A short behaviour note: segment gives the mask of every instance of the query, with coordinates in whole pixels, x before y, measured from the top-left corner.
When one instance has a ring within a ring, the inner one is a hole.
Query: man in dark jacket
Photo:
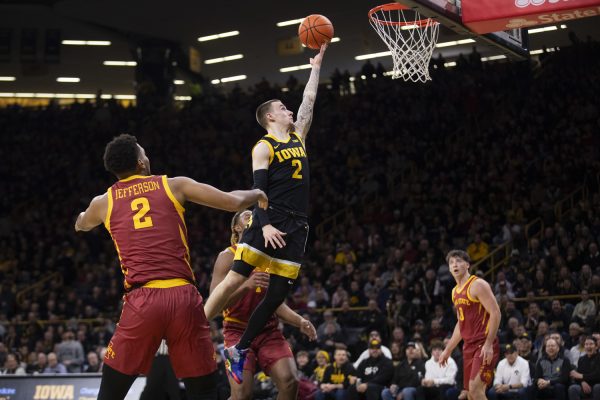
[[[334,357],[334,364],[327,366],[324,372],[323,382],[320,384],[319,389],[316,394],[316,400],[334,399],[335,400],[344,400],[349,386],[349,380],[350,376],[356,376],[356,372],[352,364],[348,360],[347,350],[345,349],[339,348],[335,350]]]
[[[578,367],[570,372],[570,377],[576,382],[569,387],[568,394],[570,400],[579,400],[585,397],[589,398],[591,394],[593,400],[600,400],[600,356],[597,351],[597,343],[593,337],[589,336],[585,340],[584,344],[585,354],[579,358]]]
[[[382,389],[389,384],[394,372],[394,368],[391,360],[382,355],[381,348],[381,341],[374,339],[369,342],[369,357],[361,362],[357,369],[357,377],[353,377],[349,379],[350,384],[347,395],[347,399],[352,400],[379,400]]]
[[[568,359],[559,353],[560,347],[559,343],[554,338],[547,338],[545,345],[545,352],[537,362],[532,385],[532,399],[553,398],[557,400],[566,400],[566,387],[569,381],[569,374],[572,368]]]
[[[396,400],[399,396],[404,400],[415,400],[417,393],[417,389],[420,385],[425,373],[425,365],[421,357],[421,352],[417,350],[414,342],[409,342],[406,347],[406,358],[395,368],[393,378],[390,386],[382,391],[381,396],[383,400]]]

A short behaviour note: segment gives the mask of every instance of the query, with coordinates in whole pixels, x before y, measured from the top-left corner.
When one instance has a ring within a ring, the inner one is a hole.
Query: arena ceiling
[[[271,0],[210,2],[173,0],[0,0],[0,30],[9,33],[9,54],[0,61],[0,76],[16,77],[14,80],[0,80],[0,93],[13,92],[46,93],[94,93],[101,88],[105,93],[132,94],[135,68],[130,66],[105,66],[104,61],[132,61],[136,42],[145,39],[161,39],[178,46],[186,52],[192,46],[199,50],[202,61],[241,54],[243,58],[220,63],[208,64],[202,63],[202,72],[209,80],[226,77],[245,75],[246,79],[236,82],[243,87],[252,85],[264,78],[284,86],[291,73],[302,81],[308,74],[307,70],[280,72],[281,68],[305,65],[313,52],[306,50],[300,54],[284,55],[278,54],[278,42],[296,36],[297,24],[280,27],[276,23],[301,18],[312,13],[325,14],[333,22],[339,42],[332,43],[327,53],[322,75],[325,80],[337,68],[356,73],[365,62],[354,57],[388,50],[367,22],[367,11],[382,2],[371,0],[329,0],[275,1]],[[573,29],[581,39],[588,35],[600,40],[598,17],[570,22],[566,28],[530,36],[530,49],[538,49],[545,45],[552,47],[569,45],[568,32]],[[110,46],[61,45],[57,62],[44,62],[45,35],[48,29],[60,29],[60,40],[110,41]],[[24,29],[37,29],[36,67],[26,66],[21,60],[21,37]],[[472,44],[447,47],[437,50],[450,60],[471,51]],[[216,40],[199,42],[198,37],[239,30],[238,35]],[[477,40],[475,44],[482,56],[498,55],[500,51]],[[447,29],[441,29],[439,41],[444,42],[465,38]],[[391,68],[391,57],[372,58],[373,63],[381,62],[386,68]],[[185,95],[190,91],[184,83],[177,86],[177,94]],[[79,82],[56,82],[59,77],[79,78]],[[186,82],[188,78],[183,70],[178,70],[176,79]],[[236,85],[232,82],[220,84],[225,88]]]

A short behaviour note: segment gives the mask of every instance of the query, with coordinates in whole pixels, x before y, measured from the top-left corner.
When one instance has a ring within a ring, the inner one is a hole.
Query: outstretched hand
[[[317,334],[316,330],[314,326],[309,320],[305,319],[304,318],[301,322],[300,327],[300,331],[308,337],[310,341],[315,341],[317,338]]]
[[[314,57],[310,58],[310,64],[314,67],[320,67],[324,54],[324,53],[328,46],[328,43],[324,43],[323,45],[322,43],[319,53]]]

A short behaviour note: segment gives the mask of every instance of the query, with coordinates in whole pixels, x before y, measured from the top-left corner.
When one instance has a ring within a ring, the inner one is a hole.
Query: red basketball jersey
[[[456,285],[452,292],[452,300],[457,310],[461,336],[466,345],[477,342],[484,341],[487,335],[490,315],[481,304],[479,301],[471,297],[469,293],[470,286],[478,278],[473,274],[461,289]]]
[[[120,260],[126,288],[143,285],[151,281],[173,279],[179,278],[193,283],[195,279],[190,266],[190,260],[183,206],[178,202],[169,188],[166,176],[143,176],[135,175],[117,182],[108,189],[108,208],[105,225],[113,240]]]
[[[266,293],[266,289],[257,288],[256,290],[247,290],[245,294],[233,305],[223,311],[224,323],[224,327],[231,326],[245,327],[251,315],[263,299]],[[267,322],[264,329],[265,330],[273,328],[277,326],[279,321],[274,313]],[[237,246],[233,245],[226,249],[234,254],[235,254]],[[265,270],[258,267],[252,272],[265,272]]]

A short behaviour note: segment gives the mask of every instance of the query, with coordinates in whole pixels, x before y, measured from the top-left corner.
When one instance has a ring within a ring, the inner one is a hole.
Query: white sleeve
[[[425,363],[425,374],[424,379],[429,380],[434,380],[435,382],[435,378],[433,377],[431,372],[434,360],[430,359]]]
[[[391,359],[392,359],[392,355],[390,349],[385,346],[381,346],[382,353],[383,353],[386,358]]]
[[[439,385],[455,385],[455,378],[458,370],[457,365],[454,360],[450,357],[448,360],[448,365],[444,372],[444,376],[440,378],[436,378],[432,380],[434,380],[434,384]]]
[[[502,380],[501,373],[504,366],[506,362],[505,363],[505,359],[504,359],[500,361],[496,369],[494,379],[493,386],[495,386],[501,384],[502,384]]]
[[[355,369],[358,369],[359,364],[365,359],[368,358],[368,349],[364,351],[354,363],[353,365]]]

